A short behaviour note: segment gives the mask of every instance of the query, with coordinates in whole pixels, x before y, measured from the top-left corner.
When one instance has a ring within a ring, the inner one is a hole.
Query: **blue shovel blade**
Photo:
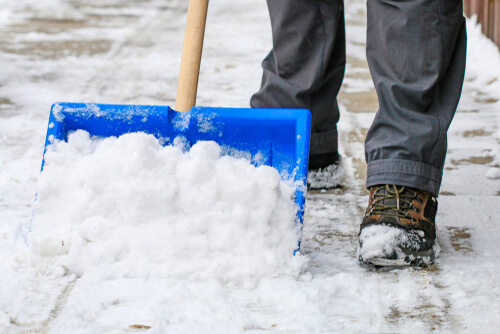
[[[214,141],[224,147],[246,152],[259,157],[253,164],[264,164],[276,168],[284,179],[293,179],[298,185],[295,200],[298,206],[297,223],[302,225],[303,221],[309,149],[311,116],[309,111],[304,109],[256,109],[193,107],[189,112],[178,112],[167,106],[117,105],[72,103],[57,103],[52,106],[46,140],[45,148],[56,140],[66,141],[69,133],[80,129],[89,132],[91,136],[107,137],[118,136],[132,132],[146,132],[167,143],[181,136],[188,144],[192,145],[199,141]]]

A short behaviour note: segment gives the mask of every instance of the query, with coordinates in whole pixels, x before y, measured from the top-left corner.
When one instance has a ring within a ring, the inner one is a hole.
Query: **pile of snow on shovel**
[[[64,275],[70,272],[81,276],[90,275],[104,279],[129,278],[173,278],[194,281],[216,280],[228,285],[251,285],[263,277],[298,276],[307,261],[303,256],[292,256],[297,244],[299,231],[295,221],[297,208],[293,199],[295,189],[282,181],[276,169],[266,166],[255,167],[246,160],[223,155],[221,147],[215,142],[198,142],[188,152],[180,145],[163,146],[154,136],[141,133],[126,134],[120,137],[92,138],[83,129],[70,134],[67,142],[57,142],[49,148],[45,156],[45,167],[39,179],[34,218],[28,240],[37,266],[53,275]]]

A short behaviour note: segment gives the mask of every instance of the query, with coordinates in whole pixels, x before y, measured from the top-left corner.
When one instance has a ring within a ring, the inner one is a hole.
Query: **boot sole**
[[[401,251],[405,254],[405,258],[397,258],[395,259],[375,257],[364,260],[360,255],[358,259],[361,264],[370,265],[378,267],[407,267],[411,266],[413,267],[424,268],[430,266],[434,264],[435,256],[434,245],[432,248],[426,251],[422,251],[418,252],[412,251],[399,247]]]

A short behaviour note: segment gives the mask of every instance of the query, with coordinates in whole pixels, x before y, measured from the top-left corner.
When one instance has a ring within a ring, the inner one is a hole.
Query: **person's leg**
[[[462,9],[462,0],[368,0],[368,11],[367,57],[379,101],[379,110],[366,138],[365,151],[368,168],[366,185],[369,187],[380,184],[393,184],[412,187],[438,195],[441,182],[447,146],[447,131],[454,115],[460,98],[465,71],[466,41],[465,21]]]
[[[368,13],[367,57],[379,100],[379,110],[366,138],[365,151],[368,167],[366,184],[370,191],[369,204],[360,228],[360,261],[378,265],[409,265],[425,266],[434,262],[435,252],[437,198],[441,182],[447,146],[447,131],[457,108],[462,88],[465,70],[466,44],[465,20],[463,16],[461,0],[368,0]]]
[[[345,68],[345,39],[343,5],[343,0],[267,0],[272,26],[273,48],[263,62],[263,75],[261,89],[251,98],[251,108],[304,108],[312,111],[312,123],[310,153],[310,167],[322,168],[338,160],[337,123],[339,119],[339,111],[336,98],[342,82]]]

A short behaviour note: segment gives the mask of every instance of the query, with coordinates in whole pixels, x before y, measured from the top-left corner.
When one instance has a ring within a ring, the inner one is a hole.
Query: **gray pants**
[[[437,196],[440,187],[447,146],[447,131],[457,108],[462,88],[465,69],[466,43],[465,21],[463,15],[462,0],[368,0],[367,58],[379,101],[379,109],[365,141],[365,154],[368,165],[366,185],[391,184],[407,186],[430,192]],[[251,106],[255,108],[306,108],[312,111],[311,154],[321,154],[337,151],[338,146],[336,125],[339,119],[337,96],[343,79],[346,59],[343,0],[267,0],[272,24],[273,48],[263,62],[263,76],[261,89],[251,98]]]

